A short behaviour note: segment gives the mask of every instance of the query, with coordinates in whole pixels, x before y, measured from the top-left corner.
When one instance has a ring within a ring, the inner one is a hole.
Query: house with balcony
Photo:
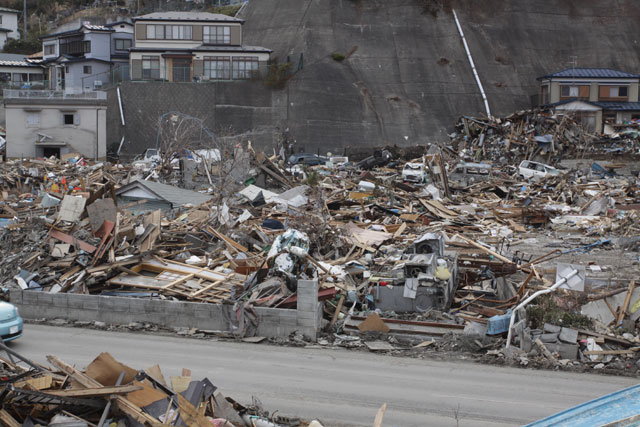
[[[20,13],[20,11],[8,8],[0,7],[0,49],[3,49],[5,44],[8,39],[17,39],[21,37],[18,30],[18,16]]]
[[[605,127],[612,130],[629,122],[640,118],[640,106],[639,97],[640,75],[617,70],[602,68],[572,68],[539,77],[540,85],[539,99],[540,105],[550,107],[558,114],[571,114],[578,118],[586,126],[589,131],[601,133]]]
[[[93,25],[89,23],[83,23],[79,29],[51,34],[41,37],[43,48],[43,64],[47,69],[47,75],[51,89],[75,92],[89,91],[99,89],[114,79],[114,75],[124,75],[128,78],[129,51],[133,43],[133,24],[126,22],[118,22],[105,25]]]
[[[107,131],[107,97],[104,91],[83,92],[74,94],[62,91],[5,89],[3,94],[6,122],[6,154],[7,158],[38,157],[60,157],[70,153],[78,153],[87,158],[96,159],[106,159]]]
[[[243,43],[243,20],[225,15],[202,12],[172,12],[157,12],[133,18],[135,29],[134,47],[130,51],[131,80],[160,80],[174,82],[200,82],[214,80],[245,80],[257,77],[266,67],[272,51],[264,47],[248,46]]]

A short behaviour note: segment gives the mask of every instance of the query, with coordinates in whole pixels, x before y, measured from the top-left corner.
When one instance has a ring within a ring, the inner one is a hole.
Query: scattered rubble
[[[453,350],[513,360],[525,367],[542,358],[550,366],[620,367],[636,370],[640,338],[635,324],[640,315],[640,289],[635,288],[640,257],[638,170],[615,153],[638,154],[640,145],[635,133],[596,136],[586,134],[575,121],[540,111],[526,111],[503,118],[462,118],[450,146],[425,148],[423,156],[400,161],[387,150],[377,152],[358,167],[344,158],[315,166],[287,165],[285,149],[272,156],[255,152],[249,144],[198,162],[175,153],[169,162],[148,160],[143,166],[95,163],[81,158],[15,160],[0,164],[0,243],[4,253],[0,276],[3,286],[31,292],[72,293],[232,305],[238,316],[251,314],[251,307],[296,308],[297,280],[317,280],[324,308],[325,344],[407,354]],[[515,309],[537,291],[547,291],[574,269],[580,280],[567,282],[521,309]],[[420,176],[407,180],[406,164]],[[606,154],[615,160],[589,160]],[[240,338],[252,335],[245,329],[239,329]],[[506,343],[507,331],[513,332],[513,342]]]
[[[256,399],[249,405],[244,405],[223,394],[209,379],[193,380],[190,370],[183,368],[181,375],[165,378],[158,364],[142,370],[136,370],[117,361],[108,353],[102,353],[82,371],[52,355],[46,356],[51,367],[43,366],[26,358],[2,344],[0,345],[12,361],[5,359],[0,360],[3,388],[1,395],[0,423],[5,426],[38,425],[101,426],[105,425],[186,426],[266,426],[279,427],[312,425],[322,427],[316,419],[309,423],[294,417],[288,417],[264,410]]]

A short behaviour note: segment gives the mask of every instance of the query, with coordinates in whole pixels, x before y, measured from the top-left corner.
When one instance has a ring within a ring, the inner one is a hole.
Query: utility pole
[[[23,0],[23,40],[26,40],[27,38],[27,0]]]

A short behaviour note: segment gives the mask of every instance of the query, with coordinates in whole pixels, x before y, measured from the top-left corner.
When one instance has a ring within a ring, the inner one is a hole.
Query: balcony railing
[[[6,99],[52,99],[61,100],[65,99],[82,100],[107,100],[107,93],[102,91],[93,91],[73,93],[63,91],[41,90],[33,90],[27,89],[25,90],[3,89],[3,97]]]

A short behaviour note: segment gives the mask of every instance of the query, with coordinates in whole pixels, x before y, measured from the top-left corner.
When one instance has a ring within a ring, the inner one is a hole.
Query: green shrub
[[[281,89],[285,87],[286,83],[291,76],[292,62],[278,63],[276,59],[268,65],[268,72],[267,76],[265,80],[265,84],[269,87],[276,89]]]
[[[344,60],[346,58],[345,55],[339,52],[333,52],[331,55],[332,59],[339,62]]]

